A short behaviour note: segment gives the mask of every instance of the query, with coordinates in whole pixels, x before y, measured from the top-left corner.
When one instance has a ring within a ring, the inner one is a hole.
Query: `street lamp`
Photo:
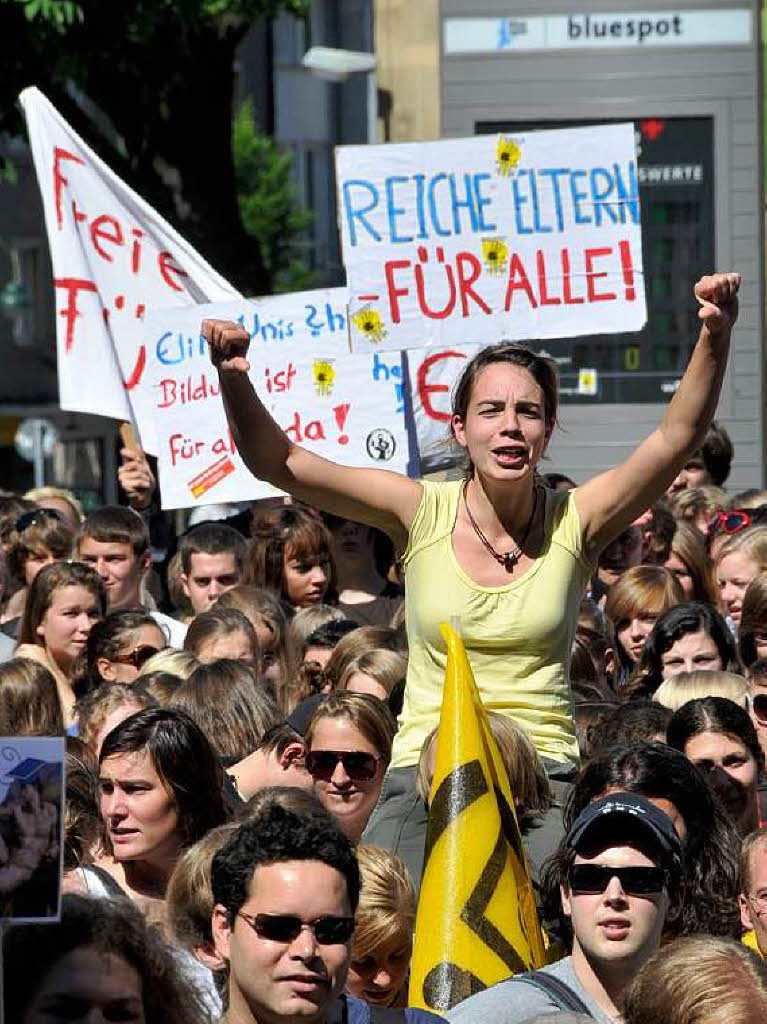
[[[377,140],[377,119],[378,113],[376,71],[377,62],[375,54],[371,53],[318,46],[309,48],[302,59],[302,65],[318,77],[328,81],[339,83],[345,82],[351,74],[365,73],[367,78],[367,138],[369,144],[375,144]]]

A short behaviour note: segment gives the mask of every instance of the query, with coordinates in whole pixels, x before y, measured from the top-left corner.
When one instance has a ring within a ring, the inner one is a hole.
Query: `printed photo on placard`
[[[63,835],[63,803],[65,738],[1,737],[0,742],[0,919],[18,921],[57,921],[60,915]]]

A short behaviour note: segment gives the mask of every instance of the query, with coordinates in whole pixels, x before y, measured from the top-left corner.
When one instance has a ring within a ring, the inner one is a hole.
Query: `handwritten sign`
[[[33,87],[20,94],[41,192],[54,273],[60,403],[62,408],[135,421],[144,449],[156,451],[151,395],[145,376],[147,353],[141,342],[141,320],[152,310],[240,297],[238,291],[221,278],[175,230],[135,193],[86,145],[43,95]]]
[[[641,329],[646,319],[641,252],[640,214],[633,125],[623,124],[410,144],[339,147],[336,158],[340,227],[350,295],[350,332],[354,351],[421,348],[436,345],[487,344],[502,340],[540,339]]]
[[[244,466],[228,430],[216,374],[210,363],[207,344],[200,334],[201,320],[209,317],[238,321],[251,333],[250,376],[261,399],[291,440],[341,464],[407,472],[408,454],[402,362],[399,353],[350,355],[346,314],[347,291],[343,288],[270,297],[259,301],[218,304],[160,312],[146,318],[144,335],[148,356],[147,370],[157,427],[158,461],[163,507],[167,509],[231,501],[249,500],[278,493],[269,485],[255,479]]]

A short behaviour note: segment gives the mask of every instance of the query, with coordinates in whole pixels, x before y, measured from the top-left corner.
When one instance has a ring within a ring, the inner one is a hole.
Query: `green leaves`
[[[32,21],[38,18],[48,23],[58,31],[63,33],[66,29],[77,22],[82,22],[84,17],[82,6],[72,0],[14,0],[14,2],[22,4],[27,21]]]

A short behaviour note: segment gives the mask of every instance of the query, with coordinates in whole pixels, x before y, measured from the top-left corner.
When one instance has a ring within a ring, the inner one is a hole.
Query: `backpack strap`
[[[521,982],[535,987],[544,992],[556,1005],[560,1009],[587,1015],[593,1019],[593,1014],[579,996],[574,992],[572,988],[555,976],[547,972],[537,970],[516,975],[508,980],[512,982]]]

